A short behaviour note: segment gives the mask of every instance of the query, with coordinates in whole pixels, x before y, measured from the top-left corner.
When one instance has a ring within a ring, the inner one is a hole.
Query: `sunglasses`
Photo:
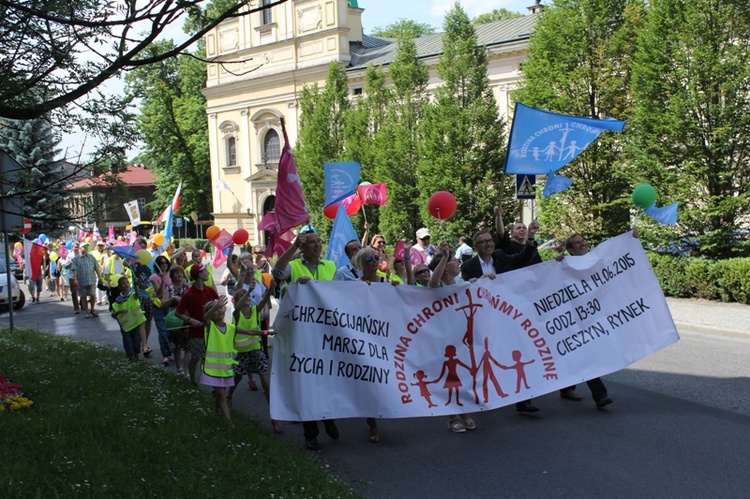
[[[377,255],[372,255],[367,257],[364,259],[368,262],[378,261],[379,260],[379,256]]]
[[[255,255],[264,255],[264,252],[262,251],[257,251],[252,253]]]
[[[423,269],[419,271],[414,275],[419,275],[424,273],[428,273],[430,272],[429,269]]]

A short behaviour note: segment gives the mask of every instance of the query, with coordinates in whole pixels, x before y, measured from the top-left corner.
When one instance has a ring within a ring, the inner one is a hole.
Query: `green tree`
[[[641,0],[554,0],[552,5],[543,11],[530,41],[528,60],[522,65],[523,81],[520,88],[513,94],[515,100],[534,107],[564,114],[594,118],[612,117],[625,120],[630,116],[632,103],[630,96],[631,66],[637,31],[643,22],[644,8]],[[574,231],[589,235],[596,241],[628,230],[631,204],[629,198],[633,185],[638,183],[631,170],[624,154],[625,139],[622,135],[606,132],[571,163],[562,169],[561,173],[573,179],[575,183],[569,190],[542,201],[540,221],[543,230],[550,235],[564,237]]]
[[[322,212],[325,194],[323,163],[339,161],[345,159],[346,121],[351,108],[348,93],[347,75],[343,67],[334,61],[329,64],[326,82],[323,90],[316,84],[305,86],[300,95],[301,118],[297,145],[294,152],[299,175],[309,212],[311,222],[325,234],[333,224],[325,218]]]
[[[433,34],[437,31],[430,25],[403,18],[396,22],[383,27],[375,27],[371,36],[392,38],[397,39],[401,37],[417,38],[423,36]]]
[[[476,33],[466,14],[457,2],[445,17],[442,54],[438,68],[438,74],[444,82],[435,90],[434,103],[427,106],[422,126],[423,137],[418,168],[418,198],[423,220],[442,238],[455,242],[461,235],[470,235],[478,228],[492,228],[493,210],[503,189],[502,163],[504,146],[504,122],[498,117],[498,109],[487,79],[487,54],[485,48],[477,45]],[[456,197],[458,208],[457,215],[448,220],[437,224],[427,209],[429,196],[440,190],[449,191]]]
[[[157,174],[156,183],[157,187],[155,199],[150,205],[156,213],[160,213],[170,202],[178,184],[182,181],[182,192],[181,213],[195,212],[203,219],[211,213],[212,190],[211,186],[207,123],[205,112],[205,99],[199,90],[205,86],[206,76],[204,63],[188,54],[140,68],[128,74],[126,78],[127,88],[131,96],[140,99],[140,114],[136,123],[144,144],[139,160]],[[173,41],[161,41],[151,46],[155,54],[170,50]]]
[[[56,157],[61,152],[57,147],[60,141],[54,136],[49,122],[42,118],[30,120],[0,120],[0,148],[8,153],[21,167],[18,181],[8,193],[13,197],[23,198],[24,202],[25,216],[32,220],[35,231],[51,233],[62,227],[68,219],[68,211],[65,206],[65,179]]]
[[[701,251],[713,256],[729,256],[733,254],[733,235],[750,211],[750,162],[750,51],[750,4],[739,0],[656,0],[650,2],[648,22],[641,32],[633,72],[633,92],[636,102],[632,130],[632,152],[638,167],[646,172],[644,177],[658,190],[658,205],[680,201],[679,224],[690,232],[701,236]]]
[[[503,20],[515,18],[522,17],[521,13],[516,12],[503,8],[498,9],[493,9],[491,12],[478,15],[472,19],[472,24],[477,25]]]
[[[419,161],[420,124],[423,118],[427,97],[428,70],[417,56],[414,38],[407,34],[399,37],[396,57],[387,70],[393,84],[390,88],[382,84],[382,80],[376,80],[374,70],[368,86],[368,95],[375,103],[375,108],[382,101],[388,101],[387,113],[373,140],[377,156],[375,169],[377,181],[386,183],[388,187],[388,204],[379,209],[378,231],[384,234],[389,241],[404,237],[413,238],[416,229],[420,227],[420,214],[417,202],[419,198],[417,165]]]

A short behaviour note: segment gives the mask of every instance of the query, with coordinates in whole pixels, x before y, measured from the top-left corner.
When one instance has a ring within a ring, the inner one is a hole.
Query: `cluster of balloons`
[[[234,244],[240,245],[244,244],[249,240],[249,234],[246,229],[240,228],[233,233],[232,238]],[[210,226],[206,231],[205,235],[210,241],[217,237],[223,231],[217,226]]]
[[[641,209],[645,210],[654,206],[657,198],[656,190],[650,184],[639,184],[634,190],[632,194],[632,200],[635,206]]]

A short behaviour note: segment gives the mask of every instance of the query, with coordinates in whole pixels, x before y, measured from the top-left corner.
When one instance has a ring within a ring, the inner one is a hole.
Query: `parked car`
[[[14,258],[10,258],[10,268],[12,273],[15,277],[17,281],[22,282],[23,280],[23,275],[24,271],[23,266],[19,265]],[[4,264],[6,260],[5,253],[2,251],[0,251],[0,260]]]
[[[14,311],[22,309],[25,303],[25,295],[20,288],[17,280],[13,273],[8,276],[4,259],[0,261],[0,308],[8,308],[8,278],[10,278],[10,287]]]

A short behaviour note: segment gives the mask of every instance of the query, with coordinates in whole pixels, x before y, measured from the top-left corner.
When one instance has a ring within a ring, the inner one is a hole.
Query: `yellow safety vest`
[[[226,332],[222,333],[211,320],[204,330],[204,338],[206,349],[205,356],[202,362],[202,371],[206,374],[210,376],[222,378],[228,378],[234,375],[233,367],[236,362],[233,356],[235,352],[234,346],[235,324],[226,324]]]
[[[142,324],[146,322],[145,316],[140,306],[140,301],[136,293],[131,293],[126,301],[122,303],[114,302],[111,307],[116,311],[125,310],[127,313],[118,315],[116,319],[123,331],[128,332],[133,330]]]
[[[213,274],[213,268],[210,264],[205,266],[205,268],[208,272],[209,279],[204,284],[210,287],[214,287]],[[193,265],[193,264],[186,267],[184,271],[186,278],[191,284],[195,282],[194,280],[190,278],[190,270]]]
[[[258,350],[261,348],[260,336],[242,333],[243,332],[236,331],[235,333],[234,346],[237,352],[248,352]],[[252,307],[250,317],[246,317],[242,311],[240,311],[236,319],[236,326],[245,329],[260,329],[260,314],[257,307]]]
[[[109,267],[109,274],[103,274],[103,277],[107,284],[113,287],[117,287],[120,278],[124,275],[129,277],[130,272],[128,268],[124,266],[124,262],[122,259],[120,260],[123,273],[119,274],[115,273],[115,257],[108,259]]]
[[[334,262],[329,260],[320,260],[314,274],[304,265],[301,259],[296,259],[290,262],[291,270],[291,281],[295,281],[300,277],[309,277],[314,280],[323,281],[331,281],[336,271],[336,266]]]

